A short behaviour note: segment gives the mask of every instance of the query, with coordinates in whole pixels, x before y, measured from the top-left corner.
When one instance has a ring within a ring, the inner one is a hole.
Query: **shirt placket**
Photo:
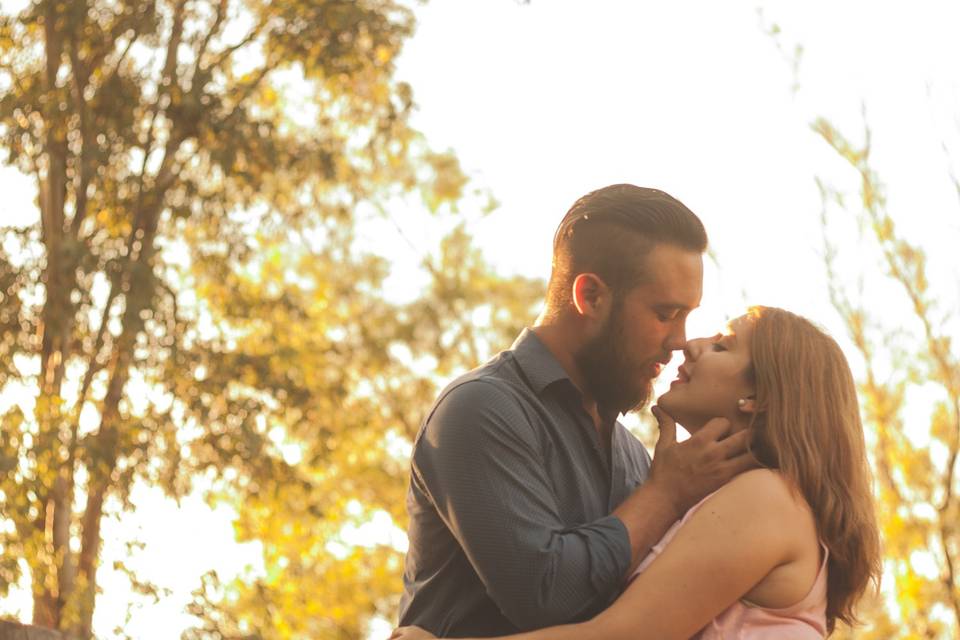
[[[603,502],[609,503],[612,497],[611,470],[612,465],[606,454],[598,432],[595,427],[592,419],[583,408],[577,391],[571,395],[569,407],[575,421],[580,427],[590,445],[594,460],[600,471],[600,477],[604,479],[601,488],[605,491]],[[613,458],[612,447],[611,448],[611,458]]]
[[[622,440],[622,435],[616,422],[614,422],[611,435],[611,446],[610,451],[611,461],[609,469],[610,473],[609,481],[610,485],[608,508],[610,512],[617,508],[626,498],[625,444]]]

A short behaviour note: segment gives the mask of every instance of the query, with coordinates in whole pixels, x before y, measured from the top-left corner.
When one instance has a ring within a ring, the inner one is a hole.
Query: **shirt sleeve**
[[[414,447],[413,478],[432,501],[444,522],[458,541],[493,600],[508,619],[520,629],[530,629],[572,621],[602,609],[617,595],[632,556],[624,523],[613,515],[572,527],[563,523],[534,429],[520,402],[507,390],[488,380],[472,380],[452,389],[435,407]]]

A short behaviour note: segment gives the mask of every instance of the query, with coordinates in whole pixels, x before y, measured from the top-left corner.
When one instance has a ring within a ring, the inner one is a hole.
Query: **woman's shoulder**
[[[744,598],[754,606],[778,609],[795,605],[811,592],[821,571],[821,551],[814,514],[805,499],[788,477],[776,470],[759,469],[746,472],[730,481],[718,494],[725,493],[725,504],[719,506],[728,518],[740,518],[749,522],[753,532],[752,541],[755,546],[763,545],[775,551],[777,561],[766,576],[749,591]]]
[[[810,508],[800,492],[795,487],[789,479],[777,470],[762,468],[741,473],[716,492],[709,501],[716,508],[721,508],[750,518],[751,522],[758,523],[766,521],[773,523],[780,529],[786,524],[792,521],[805,524],[809,523],[812,516]]]
[[[790,480],[778,470],[766,468],[759,468],[746,471],[736,476],[717,492],[718,494],[724,492],[736,494],[740,496],[751,495],[759,499],[778,500],[789,498],[793,501],[803,499]]]

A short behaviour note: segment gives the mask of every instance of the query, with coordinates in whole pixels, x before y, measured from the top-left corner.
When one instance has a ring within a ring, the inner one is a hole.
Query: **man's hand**
[[[684,442],[676,442],[676,422],[660,408],[655,405],[652,410],[659,424],[660,436],[655,449],[649,484],[664,496],[676,509],[678,517],[707,495],[718,489],[735,476],[742,472],[757,466],[756,460],[746,451],[751,432],[746,429],[731,433],[731,423],[726,418],[714,418]]]
[[[750,436],[746,429],[732,434],[729,421],[721,418],[711,420],[698,432],[682,443],[676,442],[676,423],[657,406],[652,409],[660,425],[660,436],[655,451],[649,479],[637,489],[613,512],[624,524],[628,532],[632,555],[631,568],[623,578],[628,578],[650,549],[664,534],[694,504],[741,472],[757,466],[756,460],[745,450]]]
[[[394,629],[389,639],[390,640],[426,640],[436,638],[436,636],[416,626],[407,626]]]

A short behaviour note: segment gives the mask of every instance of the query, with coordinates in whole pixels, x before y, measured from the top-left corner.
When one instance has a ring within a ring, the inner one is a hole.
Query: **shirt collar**
[[[560,380],[570,380],[569,375],[546,346],[531,329],[525,328],[514,342],[511,348],[514,357],[536,393],[540,394],[546,387]]]

